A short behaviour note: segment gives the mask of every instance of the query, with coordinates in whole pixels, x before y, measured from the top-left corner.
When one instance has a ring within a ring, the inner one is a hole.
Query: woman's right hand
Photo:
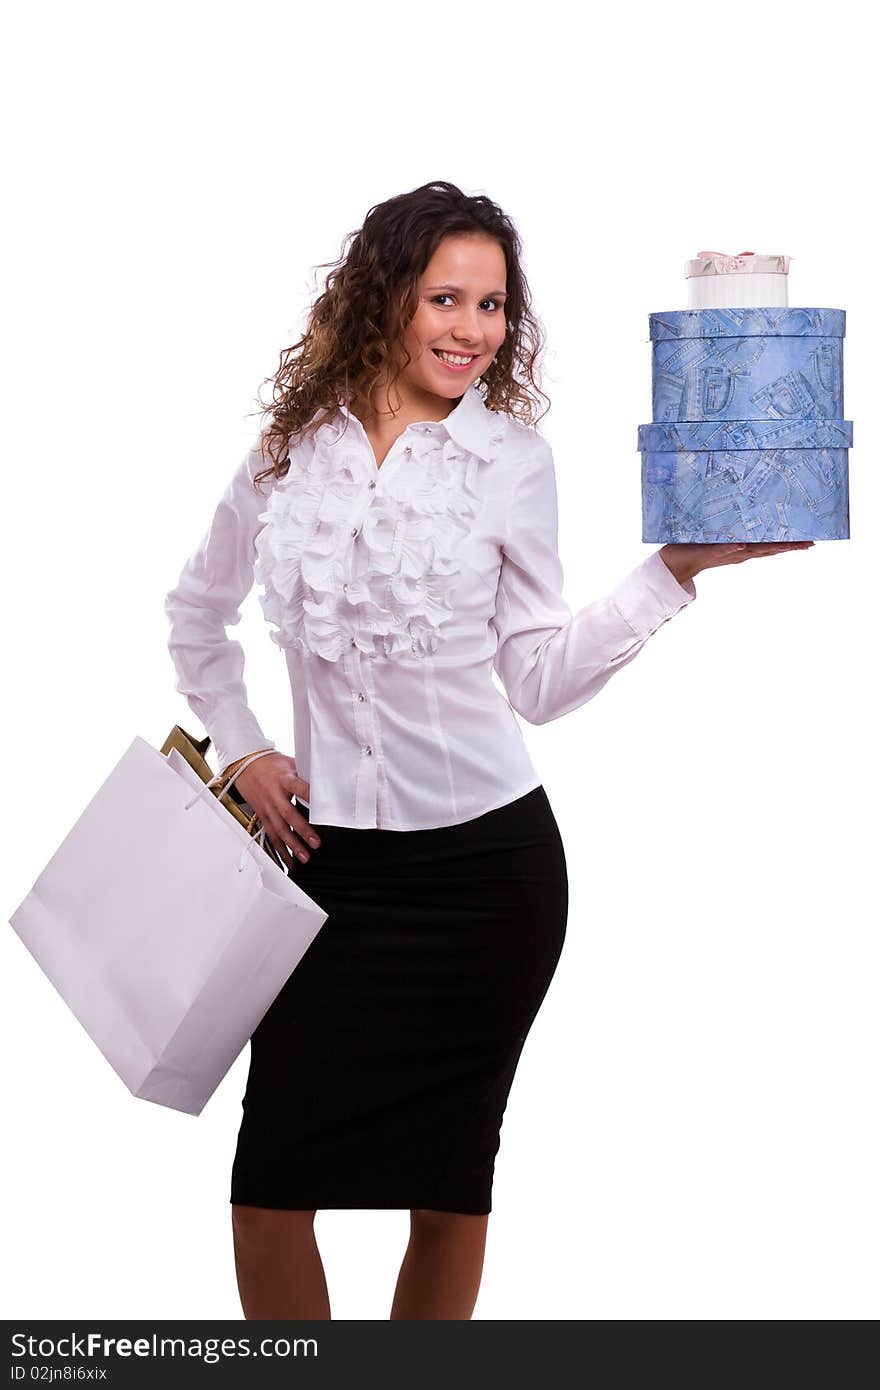
[[[243,770],[235,780],[235,786],[257,815],[271,843],[288,869],[293,863],[292,851],[305,863],[310,857],[305,841],[314,848],[320,847],[320,839],[305,817],[292,806],[292,795],[310,800],[310,784],[298,775],[295,759],[276,751],[260,757]]]

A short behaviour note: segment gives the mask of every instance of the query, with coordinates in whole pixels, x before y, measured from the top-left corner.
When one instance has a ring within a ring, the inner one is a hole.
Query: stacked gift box
[[[789,307],[787,300],[789,257],[704,252],[686,265],[691,308],[649,314],[652,355],[652,422],[638,427],[638,446],[642,456],[642,541],[670,543],[750,542],[849,539],[848,450],[852,443],[852,422],[843,419],[843,347],[845,310]]]

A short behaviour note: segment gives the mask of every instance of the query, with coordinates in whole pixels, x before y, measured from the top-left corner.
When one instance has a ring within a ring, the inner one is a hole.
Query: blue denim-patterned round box
[[[758,307],[670,311],[651,315],[653,423],[638,427],[638,447],[642,455],[642,541],[662,543],[849,539],[848,450],[852,443],[852,422],[843,420],[843,344],[846,311],[826,308]]]

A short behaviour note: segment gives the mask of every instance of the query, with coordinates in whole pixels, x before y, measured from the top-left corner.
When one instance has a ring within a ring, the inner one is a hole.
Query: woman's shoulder
[[[516,457],[521,460],[543,456],[550,447],[536,426],[528,424],[516,417],[502,412],[490,412],[492,421],[491,432],[499,446],[499,453],[511,457]]]
[[[496,428],[498,438],[497,457],[501,468],[509,471],[509,483],[514,485],[528,475],[535,473],[542,474],[553,470],[553,458],[551,446],[535,426],[527,424],[515,417],[498,413],[496,417],[500,424]]]

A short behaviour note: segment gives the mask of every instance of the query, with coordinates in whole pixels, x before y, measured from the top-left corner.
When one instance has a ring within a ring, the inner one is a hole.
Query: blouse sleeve
[[[258,515],[267,507],[266,492],[258,493],[253,487],[253,475],[266,465],[256,443],[233,474],[198,546],[186,562],[175,587],[167,593],[164,605],[170,628],[168,646],[176,672],[175,687],[184,697],[212,740],[221,769],[248,752],[277,747],[264,732],[249,706],[244,678],[244,653],[240,643],[227,637],[225,628],[240,622],[242,603],[254,584],[255,537],[259,527]]]
[[[634,659],[649,637],[662,625],[697,597],[693,582],[680,586],[657,549],[608,594],[573,613],[562,596],[563,571],[558,552],[558,501],[553,454],[548,442],[538,436],[535,452],[520,468],[511,499],[493,626],[498,637],[494,663],[513,708],[532,724],[543,724],[570,712],[595,696],[615,673]]]

